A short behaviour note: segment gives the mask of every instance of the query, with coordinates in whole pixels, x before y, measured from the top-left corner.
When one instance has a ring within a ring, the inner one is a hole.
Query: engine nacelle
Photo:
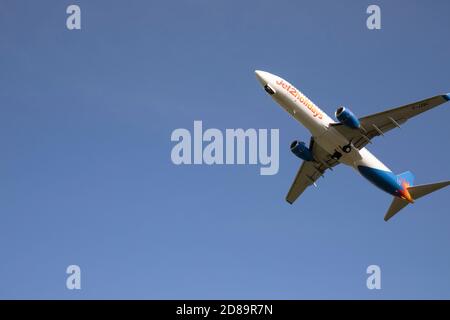
[[[310,161],[313,160],[313,156],[310,150],[305,144],[304,142],[299,141],[295,140],[297,141],[293,141],[290,146],[291,152],[295,154],[298,157],[306,161]]]
[[[341,106],[336,110],[335,115],[337,119],[338,120],[343,124],[351,128],[356,129],[360,128],[360,122],[358,118],[348,109],[344,108],[346,107]]]

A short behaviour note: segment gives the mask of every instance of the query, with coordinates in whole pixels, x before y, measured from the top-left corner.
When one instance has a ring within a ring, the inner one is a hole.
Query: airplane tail
[[[450,181],[445,181],[441,182],[414,186],[407,187],[408,191],[413,199],[415,200],[447,186],[450,185]],[[395,196],[384,218],[386,222],[407,205],[410,203],[403,199]],[[406,172],[398,176],[400,176],[409,172]]]

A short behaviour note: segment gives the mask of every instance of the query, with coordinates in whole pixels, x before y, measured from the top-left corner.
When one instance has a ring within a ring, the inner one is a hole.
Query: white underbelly
[[[327,131],[320,135],[314,137],[315,141],[325,150],[329,153],[333,154],[337,151],[342,155],[338,160],[339,162],[355,168],[356,170],[358,166],[365,166],[373,168],[382,169],[380,170],[390,171],[390,169],[388,168],[369,151],[365,147],[360,150],[356,148],[352,148],[350,152],[347,153],[342,150],[342,147],[349,144],[349,141],[337,131],[331,127]]]

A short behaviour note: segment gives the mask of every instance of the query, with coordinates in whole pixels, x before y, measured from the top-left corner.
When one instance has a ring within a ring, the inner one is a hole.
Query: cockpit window
[[[269,94],[271,95],[275,94],[275,90],[271,88],[267,83],[264,87],[265,91]]]

